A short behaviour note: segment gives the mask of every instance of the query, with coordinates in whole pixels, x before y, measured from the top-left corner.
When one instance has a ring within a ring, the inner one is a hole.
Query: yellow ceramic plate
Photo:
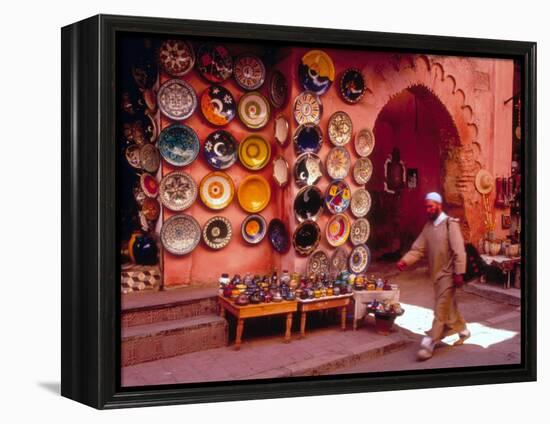
[[[271,154],[271,150],[270,143],[260,136],[256,135],[251,135],[240,143],[238,155],[241,162],[245,167],[251,170],[259,170],[263,168],[268,164]]]
[[[251,213],[256,213],[261,211],[270,203],[271,191],[269,183],[261,175],[250,175],[242,180],[239,186],[237,195],[239,203],[244,210]]]
[[[233,181],[229,175],[223,172],[211,172],[204,177],[201,181],[199,191],[200,197],[204,204],[211,209],[218,210],[227,207],[231,202],[234,196],[234,185]]]

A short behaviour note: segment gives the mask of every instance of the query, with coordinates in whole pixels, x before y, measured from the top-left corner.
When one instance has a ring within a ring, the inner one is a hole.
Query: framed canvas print
[[[535,43],[198,21],[99,15],[62,28],[62,395],[97,408],[109,408],[527,381],[536,380],[536,292]]]

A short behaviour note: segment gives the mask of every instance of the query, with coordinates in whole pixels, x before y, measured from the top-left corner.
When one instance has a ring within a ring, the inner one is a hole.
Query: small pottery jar
[[[333,290],[333,295],[337,296],[340,295],[340,288],[339,286],[335,286],[332,290]]]
[[[334,289],[330,287],[326,289],[326,295],[329,296],[333,296],[334,294]]]
[[[231,298],[235,300],[235,298],[236,300],[241,293],[241,291],[239,289],[235,288],[233,288],[231,292]]]
[[[248,305],[250,301],[247,295],[243,293],[242,293],[236,298],[235,303],[240,306]]]
[[[489,247],[490,253],[492,256],[496,256],[500,253],[501,249],[502,246],[500,240],[490,241],[490,245]]]

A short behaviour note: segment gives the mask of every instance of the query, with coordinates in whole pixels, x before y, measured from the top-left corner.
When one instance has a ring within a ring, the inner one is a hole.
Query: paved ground
[[[479,296],[461,290],[458,296],[460,309],[473,335],[463,347],[450,347],[444,344],[438,348],[433,358],[425,362],[417,362],[415,355],[419,341],[431,325],[433,300],[432,287],[426,277],[426,268],[418,268],[399,274],[394,271],[393,263],[373,268],[370,272],[387,276],[394,283],[399,284],[404,315],[395,321],[398,326],[390,336],[382,336],[374,332],[369,320],[356,331],[339,331],[337,320],[324,319],[312,320],[306,338],[300,340],[295,330],[290,344],[281,343],[283,321],[275,320],[259,321],[247,331],[246,326],[241,351],[235,351],[232,346],[187,354],[177,357],[122,368],[122,386],[131,386],[284,377],[381,371],[507,364],[520,362],[520,315],[518,307]],[[258,336],[262,331],[270,335],[262,337]],[[443,342],[451,343],[455,340],[451,338]]]

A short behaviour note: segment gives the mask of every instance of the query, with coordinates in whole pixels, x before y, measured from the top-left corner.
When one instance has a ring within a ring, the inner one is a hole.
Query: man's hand
[[[407,264],[402,260],[399,260],[396,265],[399,271],[403,271],[407,268]]]
[[[461,274],[453,274],[453,282],[455,286],[455,287],[460,288],[463,286],[464,282],[463,275]]]

